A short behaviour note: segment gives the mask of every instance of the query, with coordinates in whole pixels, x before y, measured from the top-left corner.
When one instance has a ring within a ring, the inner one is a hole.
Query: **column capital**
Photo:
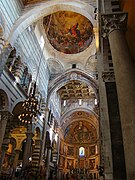
[[[0,111],[0,120],[9,120],[10,117],[12,120],[13,115],[14,114],[12,114],[8,111]]]
[[[106,71],[102,72],[102,78],[104,82],[114,82],[115,80],[115,75],[113,71]]]
[[[116,12],[118,13],[114,12],[116,13],[106,14],[101,14],[101,31],[102,37],[107,38],[105,37],[109,36],[110,33],[115,30],[119,30],[126,31],[127,29],[127,23],[128,13],[122,12]]]

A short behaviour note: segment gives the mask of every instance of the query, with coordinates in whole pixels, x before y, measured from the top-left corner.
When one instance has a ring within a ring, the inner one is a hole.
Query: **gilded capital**
[[[127,23],[128,13],[120,12],[116,13],[108,14],[102,14],[101,17],[101,26],[102,30],[101,28],[102,37],[106,38],[107,37],[108,37],[111,32],[115,30],[119,30],[126,31],[127,27]]]

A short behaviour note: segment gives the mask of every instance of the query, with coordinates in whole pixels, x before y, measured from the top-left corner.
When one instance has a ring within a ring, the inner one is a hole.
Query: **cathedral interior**
[[[0,179],[17,180],[23,179],[36,180],[135,180],[135,158],[134,154],[135,148],[135,37],[135,0],[38,0],[0,0]]]

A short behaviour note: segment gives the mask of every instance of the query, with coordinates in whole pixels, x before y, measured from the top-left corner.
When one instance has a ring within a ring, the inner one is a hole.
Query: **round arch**
[[[98,93],[98,86],[96,80],[92,77],[93,76],[79,69],[73,70],[75,69],[71,69],[67,71],[58,77],[56,78],[50,83],[48,92],[47,105],[49,104],[50,98],[52,94],[53,93],[59,90],[59,89],[70,81],[72,80],[76,80],[86,83],[87,85],[92,87],[95,93],[97,100],[99,99],[98,96],[97,91]]]
[[[98,119],[93,113],[88,110],[80,109],[81,110],[75,109],[77,110],[74,110],[68,113],[62,118],[61,122],[61,126],[64,132],[67,126],[68,127],[72,122],[81,121],[85,121],[92,124],[96,129],[97,130],[97,134],[100,134],[98,133],[99,129],[99,123]]]
[[[19,35],[20,34],[30,25],[37,21],[45,16],[46,16],[52,13],[62,10],[69,11],[73,11],[77,13],[79,13],[86,17],[90,20],[93,25],[94,23],[94,7],[85,3],[86,2],[78,1],[78,0],[74,2],[70,0],[71,1],[61,0],[59,1],[50,1],[43,3],[43,2],[39,5],[38,3],[38,8],[37,10],[37,6],[31,8],[31,10],[27,11],[26,12],[20,19],[19,18],[12,30],[11,34],[9,38],[9,42],[10,42],[12,46]]]

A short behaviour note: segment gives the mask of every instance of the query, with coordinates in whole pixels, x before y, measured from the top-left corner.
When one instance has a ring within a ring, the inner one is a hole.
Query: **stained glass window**
[[[84,156],[85,155],[85,151],[84,147],[80,147],[79,150],[79,156]]]

